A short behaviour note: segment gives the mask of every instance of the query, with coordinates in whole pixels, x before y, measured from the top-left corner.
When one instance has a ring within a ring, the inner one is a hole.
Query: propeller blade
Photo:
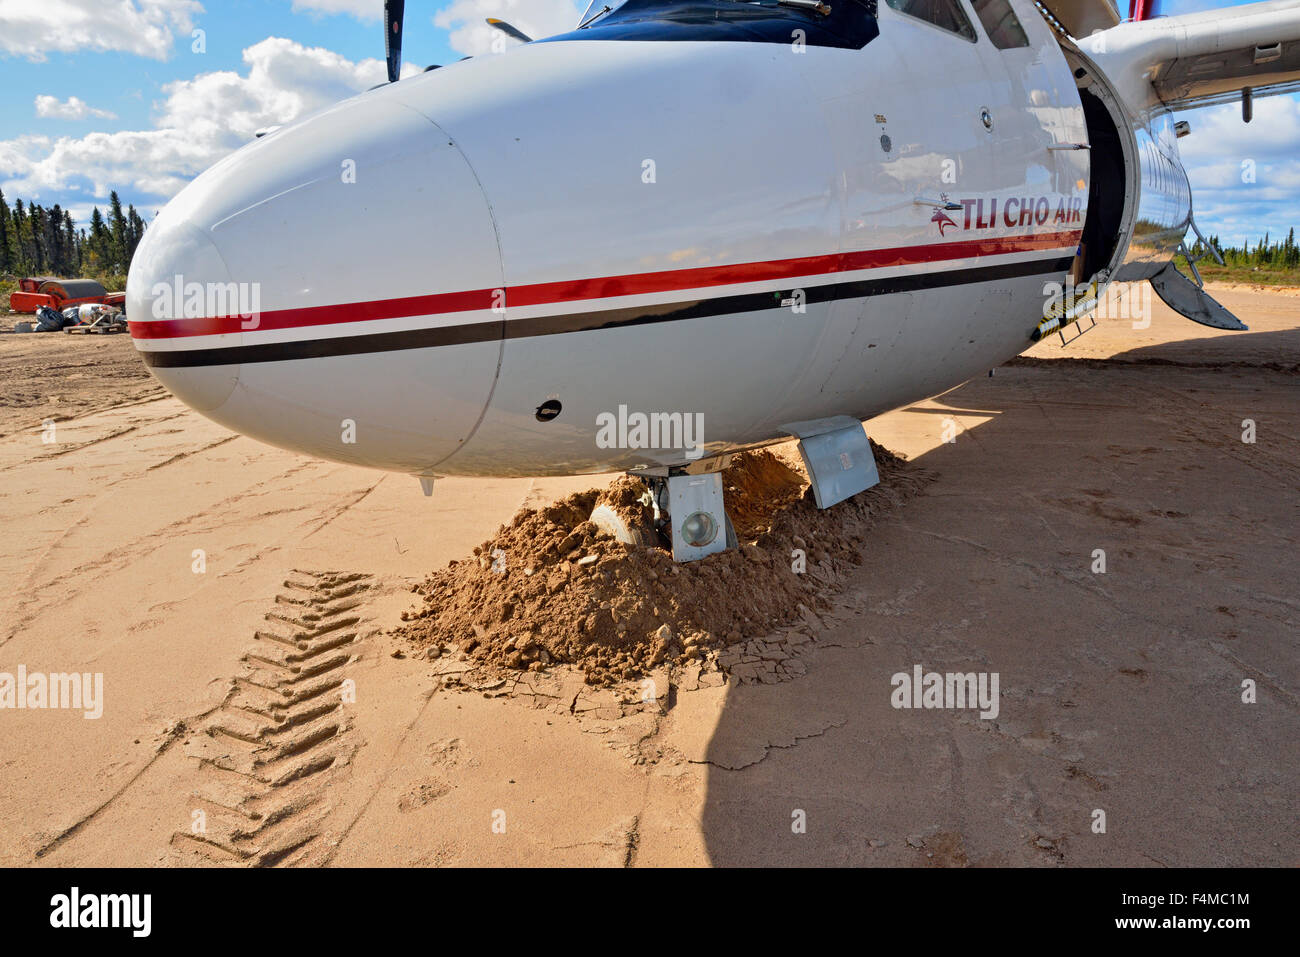
[[[401,62],[402,34],[405,0],[385,0],[384,10],[385,36],[385,46],[387,63],[388,82],[396,82],[400,76]]]
[[[510,24],[499,19],[490,17],[485,20],[491,26],[511,37],[525,43],[531,42],[532,38]]]

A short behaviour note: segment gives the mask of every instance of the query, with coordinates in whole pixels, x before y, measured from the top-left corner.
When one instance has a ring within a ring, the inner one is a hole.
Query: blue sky
[[[113,187],[148,219],[185,182],[228,151],[246,142],[255,130],[340,99],[383,80],[382,0],[73,0],[0,0],[0,186],[10,200],[19,197],[66,205],[82,223]],[[1193,184],[1198,223],[1232,243],[1300,224],[1300,96],[1258,99],[1253,124],[1243,125],[1236,104],[1188,112],[1194,133],[1180,142]],[[539,37],[572,27],[586,2],[580,0],[407,0],[404,73],[486,51],[493,36],[483,17],[496,15]],[[1163,0],[1161,11],[1170,15],[1233,5],[1229,0]],[[1255,163],[1255,183],[1241,183],[1241,161]],[[194,52],[194,30],[202,30],[203,52]]]
[[[10,201],[18,197],[67,206],[80,223],[114,189],[148,219],[190,178],[251,138],[255,129],[289,120],[381,82],[385,77],[381,0],[0,0],[0,186]],[[487,51],[495,33],[482,22],[490,14],[507,19],[536,36],[572,28],[581,12],[572,0],[408,0],[403,74]],[[201,52],[196,52],[195,30],[201,31]]]
[[[48,52],[45,62],[30,62],[29,46],[20,53],[11,50],[0,64],[0,114],[6,118],[4,133],[8,137],[19,128],[32,128],[36,116],[32,105],[37,94],[51,94],[62,100],[74,95],[118,114],[118,121],[110,123],[94,120],[75,122],[46,119],[34,124],[56,135],[81,136],[96,130],[148,129],[152,102],[161,95],[163,84],[192,78],[197,73],[215,70],[240,70],[242,49],[267,36],[286,36],[309,46],[323,46],[355,60],[374,55],[382,42],[381,30],[341,16],[305,16],[294,14],[289,3],[260,0],[209,0],[203,12],[193,16],[193,23],[207,32],[207,54],[192,54],[190,35],[173,29],[173,43],[164,61],[134,51]]]

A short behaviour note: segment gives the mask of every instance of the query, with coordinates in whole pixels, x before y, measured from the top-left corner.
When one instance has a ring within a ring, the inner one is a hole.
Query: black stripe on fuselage
[[[1072,261],[1071,257],[1031,260],[990,266],[853,281],[655,305],[646,305],[505,321],[496,320],[405,331],[193,350],[140,351],[147,366],[163,368],[210,366],[334,357],[495,341],[503,338],[512,339],[604,330],[782,308],[795,289],[803,289],[806,304],[868,297],[1066,272]]]

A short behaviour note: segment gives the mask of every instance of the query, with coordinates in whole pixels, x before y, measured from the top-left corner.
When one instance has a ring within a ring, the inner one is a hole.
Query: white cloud
[[[1300,142],[1300,100],[1293,96],[1284,95],[1259,98],[1255,102],[1252,123],[1242,122],[1240,104],[1233,103],[1179,113],[1178,117],[1189,121],[1192,133],[1179,141],[1180,151],[1186,159],[1221,158],[1230,153],[1245,158],[1256,158],[1280,156],[1294,157]]]
[[[248,140],[259,127],[289,122],[312,110],[334,103],[386,80],[384,61],[372,57],[355,63],[325,48],[308,48],[288,39],[271,37],[244,50],[243,59],[248,68],[247,76],[225,71],[200,75],[193,80],[176,82],[163,87],[168,97],[156,125],[184,131],[188,137],[231,149]]]
[[[46,151],[52,146],[52,140],[47,136],[32,134],[24,134],[14,139],[0,141],[0,171],[15,175],[25,175],[33,170],[34,162],[31,157]]]
[[[164,61],[170,56],[175,36],[181,34],[188,37],[194,25],[194,19],[204,9],[196,0],[18,0],[0,0],[0,54],[19,56],[35,61],[44,61],[49,52],[98,51],[120,51]]]
[[[283,124],[382,82],[386,74],[384,62],[375,58],[354,62],[323,48],[308,48],[284,38],[268,38],[243,51],[247,75],[222,70],[164,86],[165,99],[158,107],[153,130],[97,132],[80,137],[51,137],[30,134],[0,141],[0,184],[7,193],[31,198],[78,189],[85,183],[94,197],[104,199],[112,188],[166,199],[223,156],[249,141],[259,127]]]
[[[35,99],[35,109],[38,117],[71,120],[83,120],[89,117],[105,119],[117,119],[116,114],[110,111],[91,107],[84,101],[73,95],[66,101],[60,101],[57,97],[50,95],[37,95]]]
[[[1292,226],[1300,226],[1300,100],[1290,95],[1257,99],[1251,124],[1242,123],[1240,104],[1228,104],[1180,113],[1178,117],[1190,121],[1192,133],[1178,142],[1193,190],[1193,210],[1203,233],[1217,233],[1225,244],[1240,246],[1246,239],[1253,243],[1266,231],[1278,239]]]
[[[494,17],[508,22],[530,37],[537,39],[573,30],[587,3],[579,5],[571,0],[456,0],[451,5],[439,11],[434,18],[435,25],[450,31],[449,45],[457,52],[471,56],[500,51],[499,45],[494,51],[493,42],[517,43],[486,23],[486,17]]]
[[[383,12],[384,0],[293,0],[292,9],[295,13],[330,14],[347,14],[361,20],[381,20]]]

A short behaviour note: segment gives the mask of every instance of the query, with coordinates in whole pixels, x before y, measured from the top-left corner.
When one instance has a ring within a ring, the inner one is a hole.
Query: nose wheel
[[[674,562],[694,561],[739,545],[733,525],[725,510],[721,469],[726,461],[719,461],[714,471],[691,473],[671,469],[667,475],[636,475],[646,483],[645,504],[653,509],[655,531],[628,523],[621,514],[605,505],[598,505],[591,514],[591,521],[620,541],[641,546],[658,546],[663,539],[670,545]]]

